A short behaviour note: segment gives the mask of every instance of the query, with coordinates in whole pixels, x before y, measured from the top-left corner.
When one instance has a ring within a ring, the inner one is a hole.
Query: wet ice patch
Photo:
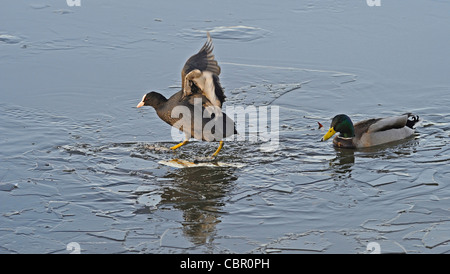
[[[367,181],[367,185],[368,184],[374,187],[385,185],[393,183],[395,183],[398,179],[396,175],[387,175],[371,181]]]
[[[30,7],[33,9],[37,10],[44,9],[52,6],[50,6],[50,5],[42,3],[38,3],[34,4],[30,4]]]
[[[434,248],[440,245],[450,242],[450,237],[448,233],[450,230],[450,225],[449,221],[444,223],[439,223],[432,226],[425,234],[422,240],[423,244],[428,248]]]
[[[16,188],[18,187],[18,186],[17,182],[16,184],[8,183],[0,183],[0,191],[7,191],[7,192],[11,191]]]
[[[92,232],[86,234],[88,234],[99,238],[103,238],[116,241],[123,241],[126,239],[127,231],[121,230],[111,230],[107,231],[97,232]]]
[[[269,105],[277,99],[285,94],[290,92],[294,92],[301,88],[303,83],[290,83],[288,84],[253,84],[249,86],[240,87],[230,91],[232,97],[228,101],[235,103],[243,103],[253,105]]]
[[[0,34],[0,43],[12,44],[16,44],[22,41],[22,39],[16,36],[5,34]]]
[[[73,11],[65,9],[60,9],[52,11],[57,14],[61,14],[61,15],[73,13]]]
[[[137,199],[137,203],[145,206],[150,208],[151,209],[156,209],[158,204],[162,201],[161,193],[160,192],[158,188],[152,185],[147,185],[149,186],[141,186],[136,189],[134,193],[140,196]]]
[[[184,38],[196,39],[200,39],[205,38],[208,31],[213,39],[228,39],[242,41],[246,42],[255,40],[263,38],[270,34],[270,31],[260,28],[256,27],[244,26],[218,26],[220,27],[215,27],[209,30],[191,29],[184,29],[180,35]]]
[[[186,239],[181,228],[170,228],[166,230],[165,230],[160,237],[160,246],[163,247],[169,247],[174,248],[187,249],[193,247],[193,243]]]
[[[328,239],[324,238],[322,232],[316,231],[311,231],[300,234],[290,234],[274,241],[273,243],[269,243],[266,247],[266,252],[268,249],[270,253],[277,252],[309,252],[307,253],[316,252],[322,252],[332,245],[331,244]]]

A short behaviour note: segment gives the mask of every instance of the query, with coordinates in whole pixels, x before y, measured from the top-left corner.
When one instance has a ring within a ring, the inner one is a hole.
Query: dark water
[[[68,7],[65,1],[6,1],[0,12],[0,253],[68,253],[68,243],[77,242],[83,253],[367,253],[368,243],[377,242],[382,253],[448,253],[450,237],[450,143],[450,104],[449,3],[444,1],[381,1],[381,7],[369,7],[364,0],[351,4],[332,1],[274,2],[270,1],[218,2],[212,5],[207,0],[194,6],[181,1],[175,3],[139,1],[81,1],[81,7]],[[180,89],[180,70],[186,59],[205,43],[206,30],[210,30],[215,46],[215,54],[222,68],[221,81],[228,95],[226,106],[280,106],[280,139],[277,151],[265,152],[261,147],[265,141],[227,142],[218,159],[222,162],[242,164],[243,168],[207,168],[174,169],[157,163],[177,157],[190,160],[209,155],[215,151],[217,143],[193,142],[173,152],[166,149],[174,144],[170,127],[159,120],[152,108],[135,109],[136,104],[148,90],[156,90],[168,96]],[[354,151],[335,149],[330,143],[319,142],[326,129],[318,129],[318,121],[327,127],[334,114],[347,113],[354,121],[377,116],[395,115],[411,111],[422,117],[415,137],[388,146]]]

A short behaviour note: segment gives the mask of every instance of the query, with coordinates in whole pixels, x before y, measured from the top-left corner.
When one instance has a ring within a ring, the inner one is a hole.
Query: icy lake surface
[[[368,6],[366,1],[196,1],[194,6],[188,1],[80,1],[81,6],[68,6],[65,0],[7,1],[0,8],[0,253],[70,253],[70,243],[77,243],[81,253],[368,253],[369,243],[378,243],[381,253],[449,253],[450,231],[450,2],[439,0],[381,0],[381,6]],[[263,151],[264,140],[227,142],[217,161],[242,165],[238,168],[223,167],[173,168],[157,163],[175,158],[190,160],[210,155],[217,148],[217,143],[193,142],[174,152],[166,149],[176,143],[171,139],[171,128],[159,119],[152,108],[134,108],[145,93],[154,89],[169,97],[181,88],[180,71],[187,58],[198,51],[206,40],[206,31],[210,31],[215,47],[214,52],[222,69],[221,78],[227,97],[226,106],[279,106],[279,146],[272,152]],[[335,149],[330,142],[319,142],[334,115],[345,112],[355,121],[373,117],[402,114],[406,112],[418,114],[421,119],[414,138],[386,146],[356,151]],[[319,129],[317,121],[326,127]]]

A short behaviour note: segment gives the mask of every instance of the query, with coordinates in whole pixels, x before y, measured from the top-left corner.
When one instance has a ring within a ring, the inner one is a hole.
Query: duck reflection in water
[[[352,168],[355,162],[355,154],[354,156],[355,151],[352,149],[341,148],[335,147],[336,155],[336,157],[331,160],[330,161],[330,167],[335,171],[336,175],[340,180],[342,177],[349,178],[351,177],[351,174]]]
[[[358,158],[367,158],[376,159],[391,158],[402,157],[407,156],[415,152],[415,148],[418,144],[418,140],[412,139],[406,139],[404,140],[397,141],[389,144],[376,146],[367,148],[356,149],[358,150],[344,148],[334,147],[336,153],[336,157],[330,160],[330,167],[335,171],[335,175],[340,179],[346,174],[345,178],[350,178],[353,165],[355,164],[355,152]]]
[[[193,244],[205,244],[211,241],[214,232],[218,223],[220,223],[220,218],[223,213],[221,209],[224,204],[229,191],[233,188],[233,182],[238,179],[234,174],[235,168],[223,168],[195,167],[172,170],[164,177],[168,179],[172,179],[172,184],[165,187],[163,191],[161,205],[170,205],[183,212],[183,233]]]

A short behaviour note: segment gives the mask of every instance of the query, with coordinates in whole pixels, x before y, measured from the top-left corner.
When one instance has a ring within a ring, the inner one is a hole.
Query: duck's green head
[[[351,120],[348,116],[344,114],[339,114],[341,115],[336,115],[333,119],[331,123],[329,131],[323,136],[322,141],[325,141],[331,137],[337,132],[339,132],[341,137],[348,138],[354,137],[355,136],[353,124]]]

